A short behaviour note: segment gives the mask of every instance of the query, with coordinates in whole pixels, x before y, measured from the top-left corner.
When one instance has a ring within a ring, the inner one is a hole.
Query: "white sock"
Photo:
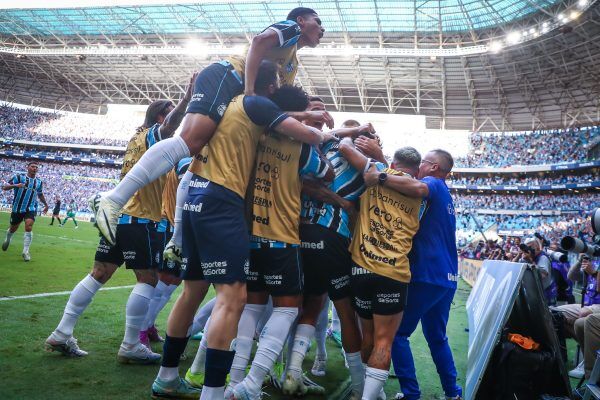
[[[163,291],[161,299],[158,305],[157,313],[155,314],[160,314],[160,313],[171,298],[173,293],[177,288],[179,285],[174,284],[170,284],[163,289]],[[155,321],[153,321],[154,325]]]
[[[139,333],[142,328],[154,290],[154,287],[148,284],[138,282],[134,287],[129,297],[126,307],[126,322],[125,333],[123,341],[124,344],[130,347],[139,343]]]
[[[264,327],[270,318],[272,314],[273,310],[273,305],[271,296],[269,296],[268,303],[267,303],[263,313],[257,324],[256,329],[256,336],[258,337],[262,331]]]
[[[341,326],[339,317],[336,309],[334,305],[332,305],[332,321],[331,326],[332,330],[339,333],[340,331],[341,333]]]
[[[25,232],[24,234],[23,249],[23,253],[28,253],[32,240],[32,232]]]
[[[302,364],[306,355],[311,340],[314,335],[315,327],[307,324],[299,324],[297,327],[289,363],[288,371],[293,372],[297,375],[302,375]]]
[[[298,308],[292,307],[274,307],[271,317],[265,326],[261,334],[257,350],[250,371],[244,381],[246,388],[250,394],[256,396],[260,393],[265,376],[269,373],[271,369],[277,360],[283,348],[285,340],[293,323],[298,315]]]
[[[148,309],[144,323],[142,326],[142,330],[146,330],[152,326],[153,326],[157,315],[159,311],[158,307],[162,299],[163,291],[168,285],[163,282],[159,280],[157,284],[154,289],[152,298],[149,304]]]
[[[189,187],[189,183],[193,177],[193,173],[191,171],[187,170],[179,182],[176,194],[176,205],[174,217],[174,229],[173,234],[171,239],[178,247],[182,247],[182,214],[183,208],[187,195]]]
[[[351,381],[352,390],[357,393],[361,394],[363,391],[365,379],[365,368],[362,362],[361,355],[360,351],[353,353],[346,353],[346,360],[348,365]]]
[[[366,377],[362,396],[362,400],[376,400],[388,378],[389,372],[388,370],[383,370],[370,367],[366,367]]]
[[[205,326],[204,333],[197,351],[196,355],[192,364],[190,368],[191,372],[195,374],[200,373],[204,373],[205,369],[205,362],[206,358],[208,329],[210,325],[210,317],[208,319]]]
[[[202,391],[200,396],[200,400],[222,400],[224,397],[224,387],[213,387],[203,386]]]
[[[114,189],[107,194],[106,196],[122,208],[135,192],[168,172],[182,159],[190,156],[189,150],[184,140],[179,136],[175,136],[161,141],[149,148],[145,153]]]
[[[247,304],[244,308],[239,321],[235,347],[235,353],[230,372],[230,384],[234,385],[240,382],[244,379],[247,366],[249,362],[252,350],[254,333],[259,320],[265,311],[266,305],[252,304]]]
[[[177,367],[165,367],[161,366],[159,370],[158,377],[159,378],[164,381],[171,381],[178,378],[179,376],[179,368]]]
[[[9,228],[6,233],[6,239],[9,243],[11,241],[12,237],[14,234],[14,232],[11,232]]]
[[[216,297],[215,297],[202,306],[197,312],[194,318],[193,323],[191,329],[191,336],[196,334],[203,330],[206,332],[207,331],[206,326],[207,324],[213,309],[216,302]]]
[[[323,360],[327,359],[326,342],[328,322],[329,300],[327,300],[323,308],[320,313],[315,326],[315,339],[317,347],[316,352],[316,358]]]
[[[79,317],[91,302],[95,294],[103,285],[103,284],[94,279],[91,275],[88,275],[78,283],[72,291],[64,311],[63,316],[54,333],[57,336],[64,341],[71,336],[72,336],[74,327]]]

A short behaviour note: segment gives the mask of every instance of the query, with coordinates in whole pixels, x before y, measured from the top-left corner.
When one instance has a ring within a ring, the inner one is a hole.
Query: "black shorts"
[[[214,284],[227,284],[246,281],[246,271],[249,266],[249,236],[245,216],[245,208],[244,199],[229,189],[194,174],[190,183],[182,214],[182,230],[183,259],[181,277],[185,280],[205,280]],[[195,186],[194,182],[203,182]]]
[[[36,213],[32,211],[28,211],[23,213],[11,212],[10,219],[10,223],[11,225],[15,225],[20,224],[23,220],[30,219],[35,220]]]
[[[58,216],[60,212],[60,209],[55,209],[57,208],[53,209],[52,215],[54,216]]]
[[[351,283],[353,294],[353,305],[358,315],[364,319],[372,319],[373,314],[380,315],[392,315],[397,314],[403,311],[406,304],[408,284],[380,275],[374,273],[353,263]]]
[[[300,224],[301,249],[305,280],[304,294],[309,295],[321,295],[327,293],[332,301],[343,299],[352,295],[350,283],[350,277],[352,261],[348,247],[350,243],[350,239],[327,228],[317,224]]]
[[[176,277],[179,277],[181,273],[181,264],[178,262],[164,259],[164,256],[162,262],[159,267],[159,271],[167,273]],[[171,240],[173,234],[172,227],[168,223],[166,232],[163,233],[164,237],[163,247],[163,251],[161,251],[161,255],[163,253],[165,245]]]
[[[116,245],[112,246],[103,238],[101,238],[96,251],[95,260],[101,262],[111,263],[119,266],[125,263],[127,269],[157,269],[162,262],[162,252],[164,248],[164,234],[156,232],[156,225],[153,221],[149,223],[141,223],[121,224],[117,225]]]
[[[202,70],[197,77],[195,81],[193,93],[187,108],[186,113],[196,113],[208,116],[218,125],[228,105],[233,98],[243,93],[244,86],[241,78],[230,63],[226,61],[221,62],[211,64]]]
[[[251,292],[261,292],[266,291],[273,296],[290,296],[302,294],[304,280],[303,275],[300,251],[299,247],[287,247],[285,248],[262,248],[250,250],[250,264],[247,276],[247,290]]]

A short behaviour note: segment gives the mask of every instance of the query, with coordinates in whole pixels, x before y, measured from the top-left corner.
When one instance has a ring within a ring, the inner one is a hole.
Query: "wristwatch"
[[[388,174],[384,172],[381,172],[378,177],[378,182],[380,185],[384,185],[385,181],[387,180]]]

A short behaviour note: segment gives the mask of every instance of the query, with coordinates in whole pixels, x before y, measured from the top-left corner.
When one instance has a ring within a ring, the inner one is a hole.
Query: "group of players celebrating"
[[[385,399],[384,387],[392,360],[403,392],[396,398],[415,399],[421,398],[408,339],[420,320],[448,400],[460,398],[461,392],[446,335],[446,325],[457,279],[454,207],[444,180],[454,164],[450,153],[436,149],[422,156],[409,146],[396,151],[393,164],[388,167],[373,126],[348,120],[342,128],[323,133],[323,126],[333,127],[333,121],[321,99],[309,96],[293,84],[297,69],[296,49],[317,46],[325,32],[316,11],[303,7],[292,10],[285,21],[273,24],[254,38],[246,57],[232,57],[209,66],[193,76],[183,100],[175,107],[170,101],[155,101],[147,108],[146,119],[127,145],[120,182],[111,192],[97,195],[91,200],[101,237],[92,272],[73,289],[60,323],[46,341],[47,348],[71,356],[85,356],[73,335],[75,324],[96,293],[122,263],[134,271],[137,281],[127,302],[125,334],[117,355],[120,363],[162,363],[151,390],[154,398],[259,399],[264,379],[279,365],[286,340],[288,349],[280,388],[286,397],[324,390],[307,384],[301,369],[319,318],[331,298],[340,320],[342,344],[351,381],[350,399]],[[212,283],[216,292],[202,341],[191,369],[181,378],[177,367],[191,335],[199,329],[194,316]],[[184,287],[169,316],[162,356],[150,350],[149,341],[162,340],[153,324],[156,317],[182,279]],[[260,332],[253,360],[252,349],[257,328]],[[180,136],[172,135],[183,122]]]

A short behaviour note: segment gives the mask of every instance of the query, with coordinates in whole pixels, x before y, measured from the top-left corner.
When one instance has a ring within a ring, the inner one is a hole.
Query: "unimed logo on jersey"
[[[203,204],[204,203],[194,204],[190,204],[186,202],[185,204],[184,202],[183,210],[193,212],[201,212]]]

